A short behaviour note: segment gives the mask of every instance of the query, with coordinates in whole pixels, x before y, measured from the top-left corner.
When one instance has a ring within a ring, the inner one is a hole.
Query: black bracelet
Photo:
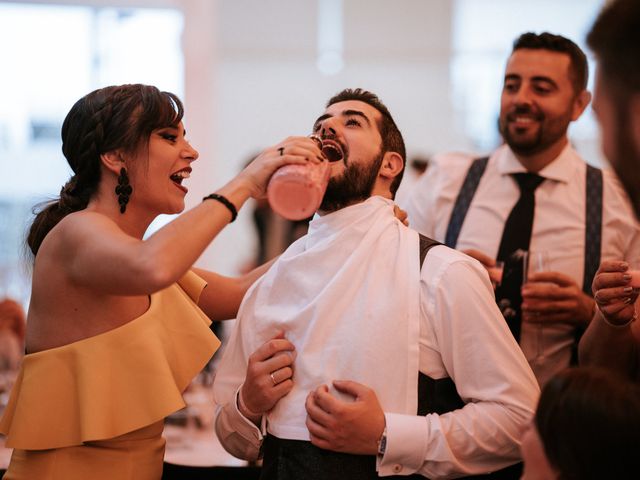
[[[230,212],[232,217],[230,223],[232,223],[237,217],[238,212],[235,206],[227,198],[219,194],[213,193],[203,198],[203,202],[204,201],[211,199],[215,200],[223,204]]]

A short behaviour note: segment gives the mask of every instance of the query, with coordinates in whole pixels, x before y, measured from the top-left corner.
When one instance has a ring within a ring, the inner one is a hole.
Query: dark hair
[[[402,135],[388,109],[375,94],[357,87],[356,89],[345,89],[335,95],[327,102],[326,108],[336,103],[353,100],[363,102],[371,106],[380,112],[382,118],[381,122],[378,126],[382,139],[382,154],[389,152],[396,152],[402,157],[403,165],[406,166],[406,153],[404,141]],[[390,186],[391,194],[394,196],[400,184],[404,171],[404,167],[402,172],[396,176]]]
[[[181,121],[183,114],[183,106],[178,97],[171,93],[159,91],[156,87],[138,84],[107,87],[93,91],[76,102],[64,120],[61,133],[62,139],[62,151],[74,174],[61,189],[59,199],[34,206],[35,218],[28,233],[27,243],[35,256],[43,240],[50,230],[68,214],[84,209],[97,189],[101,178],[101,166],[100,155],[115,150],[120,150],[124,153],[134,153],[143,147],[147,148],[150,135],[156,129],[176,125]]]
[[[615,83],[615,88],[611,90],[622,93],[625,97],[631,93],[640,91],[640,65],[638,60],[640,56],[640,3],[636,0],[615,0],[606,5],[599,15],[587,37],[587,43],[597,56],[600,70],[607,78]]]
[[[570,58],[570,67],[569,71],[570,79],[576,95],[586,89],[588,78],[588,63],[585,53],[572,41],[565,37],[547,32],[536,34],[532,32],[528,32],[519,36],[513,43],[513,52],[519,49],[536,49],[545,50],[567,54]]]
[[[580,367],[568,369],[556,375],[543,387],[535,417],[535,424],[543,444],[546,456],[553,467],[560,472],[560,478],[567,480],[582,480],[612,478],[635,478],[640,470],[640,458],[637,454],[637,449],[640,444],[640,387],[611,371],[594,367]]]

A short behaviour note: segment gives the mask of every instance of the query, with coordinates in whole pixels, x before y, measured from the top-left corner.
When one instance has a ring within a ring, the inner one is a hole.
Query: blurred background
[[[23,253],[24,236],[33,205],[56,195],[71,173],[61,153],[60,128],[65,115],[77,99],[96,88],[121,83],[148,83],[177,94],[185,101],[188,137],[201,154],[189,182],[188,207],[232,178],[256,152],[290,135],[306,135],[330,96],[346,87],[362,87],[377,93],[390,109],[404,135],[409,158],[427,158],[437,152],[456,150],[487,153],[499,143],[497,124],[503,69],[513,41],[523,31],[562,33],[583,46],[585,35],[605,0],[182,0],[0,1],[0,280],[0,299],[8,295],[28,307],[30,261]],[[238,221],[225,230],[199,261],[199,265],[230,275],[250,264],[258,247],[251,205],[242,209]],[[571,129],[571,139],[588,163],[602,165],[597,128],[590,109]],[[168,218],[160,218],[149,230],[157,229]]]

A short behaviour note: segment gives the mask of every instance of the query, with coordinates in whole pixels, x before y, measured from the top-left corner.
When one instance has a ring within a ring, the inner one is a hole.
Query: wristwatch
[[[383,456],[386,450],[387,436],[387,432],[386,425],[379,440],[378,441],[378,448],[377,453],[379,456]]]

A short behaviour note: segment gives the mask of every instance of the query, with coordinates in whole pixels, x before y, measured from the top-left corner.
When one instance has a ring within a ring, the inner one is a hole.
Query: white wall
[[[290,135],[306,135],[331,96],[346,87],[362,87],[377,93],[390,109],[405,137],[409,154],[467,147],[465,138],[454,123],[450,99],[449,63],[451,34],[451,2],[447,0],[344,0],[344,70],[334,76],[325,76],[316,68],[317,48],[317,0],[218,0],[211,29],[218,33],[204,32],[205,38],[215,38],[217,52],[214,79],[216,86],[212,108],[215,117],[208,135],[194,140],[200,148],[212,152],[211,159],[201,155],[201,163],[211,162],[204,184],[198,182],[197,190],[204,193],[234,175],[251,154]],[[250,221],[250,208],[245,208],[236,223],[225,230],[202,259],[203,264],[231,274],[251,253],[255,241]],[[190,86],[194,79],[186,76],[187,109],[192,122],[194,105],[190,103]],[[198,36],[192,32],[188,15],[185,20],[186,38]],[[194,23],[201,26],[206,23],[197,18]],[[192,200],[202,196],[194,193]]]
[[[318,4],[318,0],[40,0],[36,3],[178,9],[184,13],[185,94],[186,114],[185,121],[191,141],[202,153],[189,184],[188,205],[194,205],[237,173],[249,155],[290,135],[305,135],[331,95],[346,87],[363,87],[377,93],[390,109],[404,135],[409,154],[428,154],[444,150],[469,150],[475,148],[465,130],[470,107],[484,104],[475,100],[476,90],[453,93],[450,67],[455,8],[463,3],[477,7],[479,13],[471,13],[473,20],[483,12],[496,12],[472,24],[479,43],[494,41],[498,27],[504,29],[507,19],[500,12],[507,6],[523,12],[518,18],[519,28],[541,30],[540,24],[558,30],[570,11],[579,12],[600,0],[532,1],[526,0],[343,0],[343,54],[346,67],[337,75],[325,76],[316,67],[318,39]],[[245,207],[236,223],[227,228],[200,260],[202,265],[231,275],[251,254],[255,239],[250,220],[250,208]],[[529,27],[533,12],[538,14],[536,26]],[[597,141],[594,134],[589,149],[597,150]],[[33,3],[26,0],[14,0],[14,3]],[[503,46],[507,52],[512,38]]]

